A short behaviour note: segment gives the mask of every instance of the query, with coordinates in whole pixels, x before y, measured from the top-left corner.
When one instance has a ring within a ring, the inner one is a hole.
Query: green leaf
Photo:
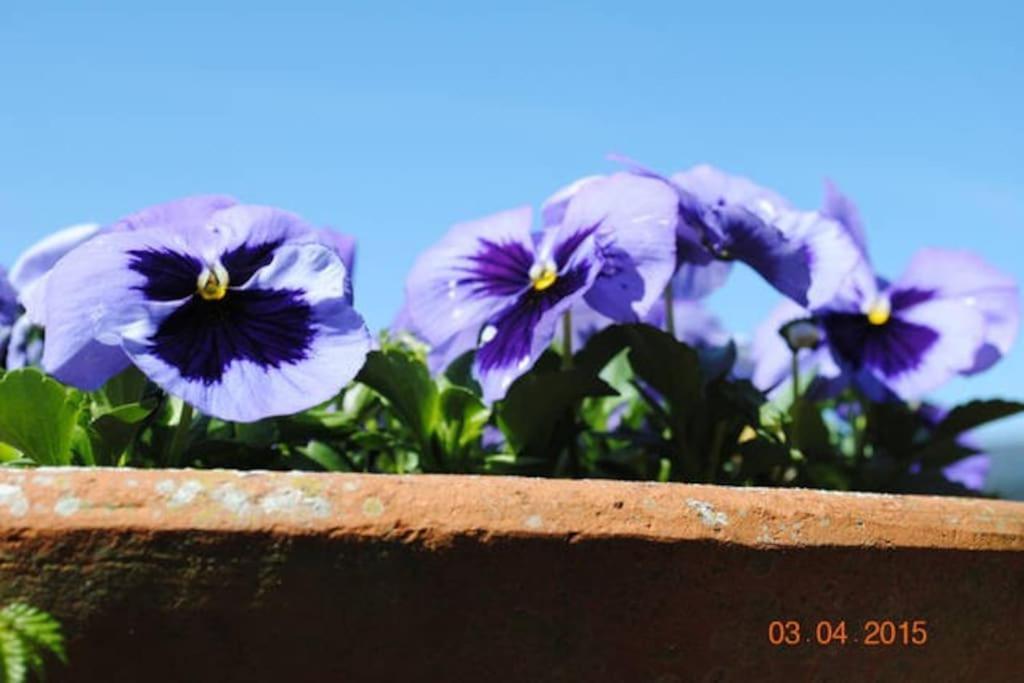
[[[351,472],[352,468],[341,455],[335,449],[324,443],[319,441],[312,441],[306,446],[299,449],[302,454],[314,462],[320,465],[325,470],[331,472]]]
[[[817,406],[809,401],[801,400],[791,406],[790,410],[792,421],[790,427],[791,440],[794,446],[809,457],[828,458],[833,454],[829,430]]]
[[[473,376],[472,370],[475,357],[475,351],[470,351],[461,355],[449,364],[444,373],[445,377],[451,384],[465,388],[477,396],[481,395],[482,391],[478,382]]]
[[[939,424],[935,430],[935,436],[940,437],[955,436],[990,422],[1024,412],[1024,403],[997,399],[990,400],[977,400],[955,407]]]
[[[139,403],[143,398],[148,381],[145,375],[133,366],[109,380],[98,393],[106,404],[113,407]]]
[[[623,328],[629,336],[630,362],[637,376],[658,392],[669,404],[671,412],[676,415],[686,412],[700,401],[702,393],[701,371],[697,353],[690,347],[680,342],[666,332],[648,325],[630,325]]]
[[[457,452],[479,439],[490,417],[490,410],[470,391],[461,387],[453,386],[444,390],[440,397],[440,409],[441,419],[437,431],[443,447],[447,453]]]
[[[616,391],[588,368],[575,368],[552,372],[529,372],[512,384],[498,410],[499,424],[510,444],[517,451],[543,452],[547,450],[557,424],[584,398],[617,395]]]
[[[374,351],[369,354],[366,363],[356,379],[373,389],[386,399],[402,422],[413,432],[424,448],[428,448],[439,415],[439,405],[437,387],[424,363],[410,352],[399,348],[391,348],[383,351]]]
[[[118,464],[124,454],[143,426],[144,420],[151,416],[156,408],[156,402],[130,403],[107,409],[100,410],[98,416],[94,418],[86,431],[90,442],[88,452],[80,439],[76,438],[75,449],[89,465],[97,464],[109,466]]]
[[[17,449],[40,465],[69,465],[71,458],[71,442],[82,404],[82,395],[75,390],[64,386],[34,369],[23,369],[5,374],[0,380],[0,441]]]

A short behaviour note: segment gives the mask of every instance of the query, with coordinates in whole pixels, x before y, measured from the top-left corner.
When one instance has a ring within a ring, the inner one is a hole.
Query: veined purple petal
[[[973,363],[962,371],[966,374],[974,374],[990,367],[1008,352],[1016,338],[1020,325],[1021,306],[1018,287],[1013,277],[994,268],[978,256],[969,252],[938,249],[923,249],[916,253],[906,271],[892,287],[894,308],[899,297],[905,300],[909,292],[917,292],[919,297],[927,293],[930,299],[956,302],[979,311],[985,320],[984,338],[976,351]]]
[[[583,235],[583,228],[596,227],[595,238],[602,265],[601,272],[586,294],[587,302],[598,311],[620,322],[635,322],[645,315],[667,286],[675,268],[675,231],[678,214],[678,195],[672,186],[660,180],[626,173],[619,173],[608,177],[589,180],[572,198],[564,214],[563,225]],[[570,241],[560,246],[563,252],[574,251],[575,245]],[[556,251],[556,261],[561,268],[564,257]]]
[[[507,306],[517,294],[530,288],[529,271],[535,261],[529,206],[454,226],[438,244],[424,252],[417,260],[406,282],[408,309],[416,330],[430,345],[439,345],[470,327],[476,335],[486,320]]]

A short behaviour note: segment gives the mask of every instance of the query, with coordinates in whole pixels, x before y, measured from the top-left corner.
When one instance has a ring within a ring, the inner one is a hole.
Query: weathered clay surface
[[[0,472],[0,598],[28,600],[59,615],[69,630],[71,667],[53,678],[77,681],[326,681],[546,681],[1013,680],[1024,661],[1024,503],[592,481],[576,482],[503,478],[46,469]],[[925,645],[863,645],[867,620],[927,621]],[[799,620],[806,643],[771,646],[767,627],[774,620]],[[817,622],[846,622],[847,645],[814,643]]]

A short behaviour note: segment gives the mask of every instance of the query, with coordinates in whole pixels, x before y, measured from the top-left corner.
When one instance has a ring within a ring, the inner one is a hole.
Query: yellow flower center
[[[530,275],[533,288],[537,291],[542,291],[547,289],[553,285],[556,281],[558,276],[554,264],[550,263],[536,264],[531,268]]]
[[[222,299],[226,296],[229,286],[229,275],[224,267],[219,263],[211,267],[206,267],[199,276],[197,282],[197,292],[204,300],[211,301],[217,301]]]
[[[877,326],[885,325],[890,320],[891,314],[891,303],[887,297],[880,297],[868,308],[865,314],[870,324]]]

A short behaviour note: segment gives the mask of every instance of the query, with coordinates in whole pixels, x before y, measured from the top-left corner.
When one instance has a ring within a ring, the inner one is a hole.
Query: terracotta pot
[[[683,485],[456,476],[387,476],[267,473],[42,469],[0,472],[2,599],[25,599],[60,616],[70,636],[70,667],[51,678],[78,681],[511,681],[1012,680],[1024,663],[1024,503]]]

